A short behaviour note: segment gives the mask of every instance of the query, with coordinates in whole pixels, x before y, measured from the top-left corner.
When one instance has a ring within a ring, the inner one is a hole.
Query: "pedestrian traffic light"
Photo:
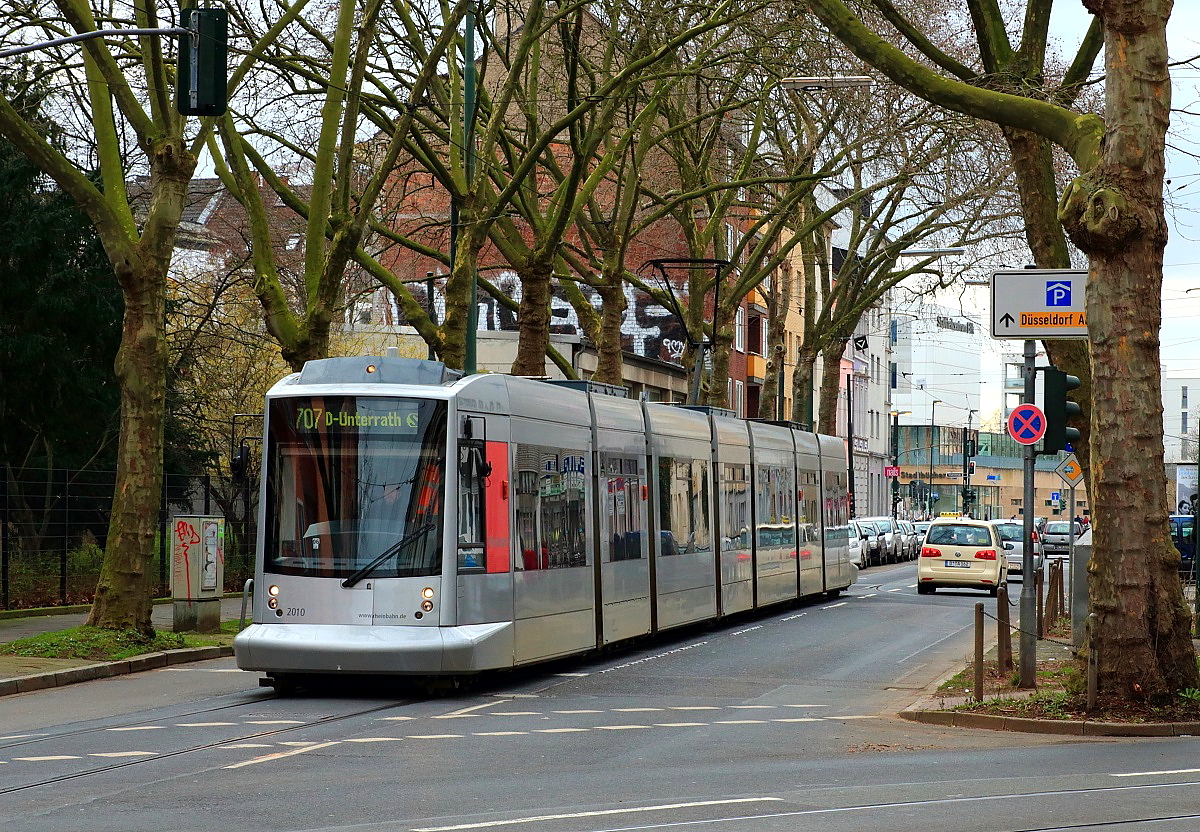
[[[1077,441],[1081,435],[1078,429],[1067,425],[1068,420],[1078,417],[1082,412],[1081,405],[1067,398],[1067,394],[1080,386],[1080,379],[1054,367],[1047,367],[1043,369],[1044,377],[1044,387],[1043,406],[1046,423],[1046,427],[1041,454],[1056,454],[1070,443]]]
[[[233,455],[230,460],[230,469],[231,477],[234,482],[239,482],[244,479],[249,469],[249,449],[245,444],[241,444]]]
[[[184,115],[217,116],[225,113],[227,100],[227,63],[228,13],[225,9],[209,8],[186,8],[181,11],[181,27],[190,30],[193,34],[181,36],[178,50],[176,86],[178,112]]]

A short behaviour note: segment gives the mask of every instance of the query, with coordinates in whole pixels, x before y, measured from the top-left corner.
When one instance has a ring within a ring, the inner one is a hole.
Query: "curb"
[[[232,646],[207,646],[194,648],[185,648],[145,654],[118,661],[97,663],[51,672],[33,674],[0,680],[0,696],[4,696],[41,690],[104,678],[140,672],[180,664],[233,656],[234,652]]]
[[[1046,720],[952,711],[908,710],[898,713],[902,719],[930,725],[1067,736],[1108,737],[1169,737],[1200,736],[1200,723],[1117,723],[1086,721]]]

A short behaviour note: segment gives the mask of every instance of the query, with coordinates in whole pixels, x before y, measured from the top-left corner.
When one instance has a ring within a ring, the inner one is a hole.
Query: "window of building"
[[[1187,386],[1181,386],[1181,408],[1186,410],[1188,407],[1188,390]]]
[[[743,408],[744,382],[740,380],[735,380],[734,385],[734,390],[733,409],[738,417],[744,417]]]
[[[736,311],[735,320],[734,345],[734,349],[740,352],[745,352],[746,331],[746,324],[745,311],[742,307]]]
[[[761,355],[765,354],[764,335],[765,330],[763,317],[760,315],[751,315],[748,320],[747,325],[747,333],[748,351],[754,354]]]

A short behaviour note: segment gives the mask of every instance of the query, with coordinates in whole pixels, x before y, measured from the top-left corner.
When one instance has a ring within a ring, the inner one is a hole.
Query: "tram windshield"
[[[265,572],[352,579],[347,586],[365,578],[440,575],[446,451],[446,402],[432,400],[328,396],[271,400],[268,413]]]

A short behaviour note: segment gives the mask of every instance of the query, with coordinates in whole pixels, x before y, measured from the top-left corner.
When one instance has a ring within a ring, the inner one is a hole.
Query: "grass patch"
[[[116,661],[148,653],[183,648],[230,645],[238,629],[238,622],[224,622],[220,633],[209,634],[181,633],[158,631],[150,639],[133,630],[110,630],[84,626],[39,635],[0,645],[0,654],[27,657],[72,659],[99,661]]]

